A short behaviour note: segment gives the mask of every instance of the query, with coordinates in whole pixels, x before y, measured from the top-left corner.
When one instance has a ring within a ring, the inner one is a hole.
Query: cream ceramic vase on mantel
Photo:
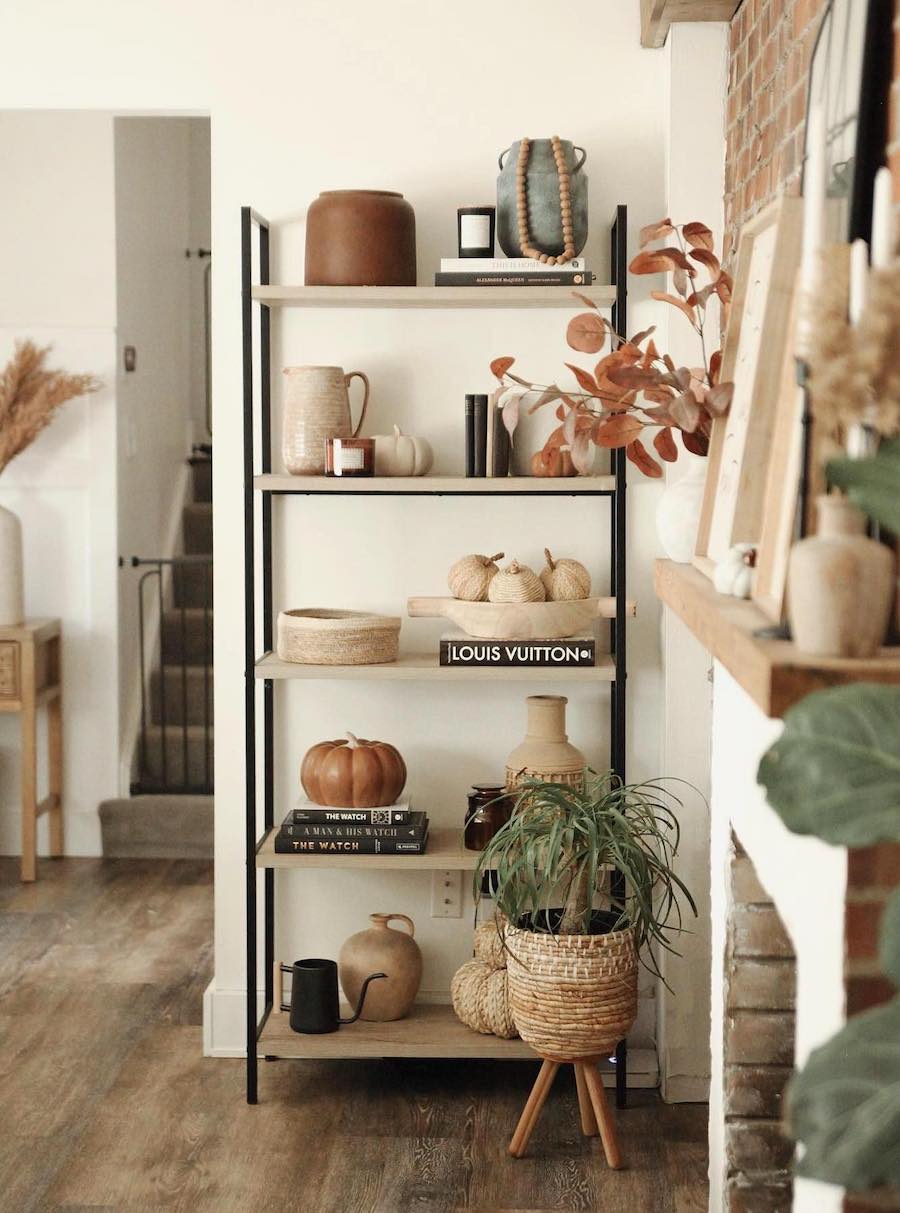
[[[20,521],[16,514],[0,505],[0,626],[14,626],[22,623],[24,619],[23,556],[22,531]]]
[[[874,655],[884,642],[894,590],[894,556],[887,547],[865,536],[866,520],[861,510],[839,494],[818,497],[818,534],[797,543],[791,551],[788,580],[788,612],[794,642],[802,653],[824,657],[866,658]]]
[[[565,712],[568,699],[563,696],[537,695],[527,697],[527,729],[524,741],[511,752],[506,762],[506,783],[508,788],[515,788],[527,777],[581,788],[584,783],[586,761],[582,752],[569,742],[565,729]]]

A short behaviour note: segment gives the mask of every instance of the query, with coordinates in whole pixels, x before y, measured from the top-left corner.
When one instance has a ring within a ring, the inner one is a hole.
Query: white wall
[[[204,119],[127,117],[115,119],[115,250],[117,273],[118,423],[118,550],[124,558],[166,556],[182,552],[181,520],[183,503],[189,498],[187,458],[199,430],[195,429],[195,383],[204,363],[201,340],[202,296],[196,297],[203,264],[184,254],[199,241],[208,246],[208,195],[204,202],[202,156],[208,124]],[[142,571],[125,567],[119,581],[120,750],[125,788],[140,716],[140,685],[137,586]],[[136,371],[124,371],[123,354],[126,345],[136,349]],[[157,601],[151,587],[147,591],[148,608]]]
[[[761,756],[783,731],[781,722],[767,718],[718,662],[714,672],[711,860],[713,928],[712,1066],[710,1092],[710,1212],[721,1210],[724,1167],[722,1096],[723,1062],[723,973],[727,911],[730,836],[732,827],[752,860],[760,882],[774,901],[794,947],[797,964],[796,1025],[796,1065],[802,1067],[811,1050],[829,1039],[844,1022],[844,906],[846,887],[846,850],[790,833],[767,803],[755,776]],[[838,1213],[842,1206],[841,1191],[833,1186],[800,1179],[795,1181],[794,1213]]]
[[[678,872],[694,893],[699,915],[678,945],[681,957],[663,957],[664,972],[672,993],[661,987],[659,1037],[663,1097],[669,1100],[705,1100],[708,1094],[709,1050],[707,1031],[710,995],[709,816],[710,713],[711,693],[709,656],[672,611],[664,611],[661,620],[665,694],[662,770],[686,783],[678,790],[684,801],[682,816],[683,836]],[[722,246],[727,23],[693,24],[675,23],[670,30],[664,51],[646,53],[668,57],[669,100],[666,144],[667,212],[676,224],[699,219],[713,229],[716,249]],[[666,308],[666,346],[680,365],[695,365],[699,342],[683,317]],[[684,451],[676,464],[666,465],[666,484],[676,483],[695,459]],[[717,331],[718,313],[711,308],[712,341]]]
[[[491,62],[490,49],[520,44],[523,29],[533,47],[561,46],[560,11],[536,0],[510,7],[398,0],[386,6],[270,3],[262,15],[205,0],[110,7],[101,0],[85,0],[76,11],[35,0],[20,17],[14,54],[0,47],[0,103],[210,111],[212,117],[216,464],[216,989],[213,1045],[222,1050],[241,1046],[243,965],[242,670],[239,205],[250,202],[275,222],[273,273],[288,281],[302,281],[303,214],[320,189],[354,185],[400,188],[417,207],[420,280],[427,281],[438,257],[454,249],[456,205],[492,195],[496,152],[523,133],[570,135],[587,146],[594,228],[587,252],[601,276],[606,272],[606,224],[616,202],[629,203],[632,232],[660,215],[665,203],[664,147],[669,99],[666,62],[639,47],[638,0],[575,0],[564,15],[586,65],[565,74],[542,70],[526,81]],[[408,593],[438,591],[450,560],[498,535],[509,550],[536,555],[549,537],[603,569],[606,530],[595,504],[429,502],[414,511],[393,502],[339,502],[328,515],[316,502],[281,503],[292,515],[277,603],[335,599],[400,609]],[[395,418],[434,436],[443,466],[458,448],[460,395],[487,380],[486,363],[495,353],[516,353],[533,374],[556,370],[565,355],[563,315],[473,314],[293,316],[286,321],[274,363],[333,360],[372,371],[378,428]],[[277,782],[285,800],[293,793],[299,756],[312,741],[344,724],[377,731],[405,749],[418,795],[431,794],[434,820],[459,820],[467,778],[498,766],[522,730],[524,688],[498,687],[478,698],[429,685],[403,693],[322,686],[316,700],[291,692]],[[425,987],[436,991],[468,948],[468,927],[428,920],[427,883],[412,875],[386,882],[374,874],[343,884],[281,881],[282,950],[301,949],[312,936],[328,952],[375,907],[406,910],[419,920],[427,952]],[[630,589],[641,605],[630,641],[630,773],[636,777],[660,773],[661,698],[658,615],[652,592],[653,510],[658,488],[633,476],[629,495]],[[600,760],[607,700],[573,694],[569,732]],[[639,283],[629,311],[632,331],[657,318],[659,308],[639,305]],[[448,750],[472,763],[444,785]],[[39,51],[45,69],[39,79],[28,66]],[[339,547],[327,547],[330,528],[342,526]]]
[[[19,513],[24,529],[26,613],[63,618],[65,848],[69,854],[99,854],[98,802],[117,788],[116,526],[115,521],[115,289],[112,118],[84,113],[0,113],[0,163],[3,169],[0,211],[0,363],[6,363],[16,339],[27,337],[53,346],[49,365],[98,375],[105,385],[99,393],[66,404],[50,427],[6,469],[0,481],[0,502]],[[0,852],[19,853],[19,720],[13,715],[0,717]],[[45,853],[46,821],[39,823],[39,841]]]

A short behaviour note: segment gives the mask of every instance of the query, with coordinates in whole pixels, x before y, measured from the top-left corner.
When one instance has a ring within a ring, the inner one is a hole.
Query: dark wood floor
[[[42,863],[37,885],[19,886],[15,861],[0,860],[0,1206],[3,1213],[78,1213],[127,1210],[220,1213],[295,1210],[299,1213],[453,1213],[535,1213],[546,1210],[601,1210],[605,1213],[704,1213],[707,1207],[705,1106],[663,1106],[650,1092],[636,1093],[618,1122],[628,1170],[608,1172],[598,1143],[580,1137],[572,1078],[558,1082],[525,1159],[513,1162],[504,1151],[537,1066],[523,1063],[274,1063],[262,1066],[260,1106],[245,1106],[242,1062],[201,1057],[201,996],[212,969],[212,893],[210,864],[184,861],[70,860]]]

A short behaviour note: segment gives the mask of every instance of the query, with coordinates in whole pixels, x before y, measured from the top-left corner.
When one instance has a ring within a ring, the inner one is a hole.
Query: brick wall
[[[733,257],[742,224],[776,195],[784,184],[790,192],[798,192],[803,153],[806,76],[823,0],[744,0],[730,24],[724,212],[726,261]]]
[[[752,863],[733,834],[730,882],[730,909],[725,960],[724,1079],[725,1083],[726,1213],[781,1213],[790,1208],[793,1145],[782,1130],[782,1095],[794,1063],[794,1049],[796,968],[791,944],[778,913],[758,880]]]

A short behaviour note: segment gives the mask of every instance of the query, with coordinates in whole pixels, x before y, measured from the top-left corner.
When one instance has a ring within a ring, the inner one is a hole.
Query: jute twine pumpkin
[[[633,1026],[637,1013],[637,991],[638,961],[631,928],[602,935],[553,935],[507,928],[507,959],[511,1010],[521,1038],[544,1057],[565,1061],[602,1055],[613,1048]]]
[[[485,961],[473,960],[464,964],[454,975],[451,981],[451,999],[456,1016],[468,1027],[477,1032],[509,1039],[518,1035],[510,1007],[508,985],[508,974],[506,969],[492,969]]]
[[[503,551],[490,556],[475,554],[465,556],[456,562],[451,568],[448,575],[448,586],[454,597],[461,600],[477,602],[487,601],[489,584],[498,571],[496,561],[504,557]]]
[[[544,601],[546,596],[543,584],[531,568],[513,560],[505,569],[501,570],[491,579],[488,589],[488,599],[494,603],[515,603]]]
[[[568,601],[585,599],[590,596],[591,586],[591,577],[585,566],[576,560],[568,558],[554,560],[549,549],[545,549],[546,566],[540,575],[548,601]]]
[[[503,945],[503,933],[506,925],[504,919],[499,927],[497,921],[480,924],[476,929],[474,943],[475,959],[462,965],[451,980],[451,998],[454,1011],[462,1023],[477,1032],[509,1039],[518,1035],[510,1005],[506,955]]]

